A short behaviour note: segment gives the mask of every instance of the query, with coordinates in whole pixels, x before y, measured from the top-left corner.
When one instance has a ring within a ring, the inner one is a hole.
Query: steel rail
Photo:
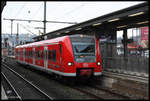
[[[5,74],[1,72],[2,75],[10,86],[14,92],[17,96],[16,99],[22,100],[22,99],[13,86],[9,81],[5,75]],[[9,97],[8,98],[9,100]]]
[[[4,66],[16,75],[21,78],[23,79],[21,80],[23,80],[29,84],[33,87],[38,91],[48,98],[48,99],[53,100],[55,100],[53,98],[48,95],[43,91],[32,83],[23,77],[15,71],[8,67],[7,65],[3,64],[2,65]]]
[[[96,98],[100,100],[104,100],[105,99],[101,97],[87,91],[80,89],[82,88],[72,87],[71,86],[69,87],[79,91],[80,92],[81,92],[90,96]]]
[[[64,78],[63,80],[61,80],[56,78],[52,78],[63,85],[75,90],[85,94],[91,97],[93,97],[99,100],[103,100],[105,99],[101,97],[89,92],[84,90],[81,88],[75,87],[68,84],[65,84]],[[67,82],[68,82],[68,81],[67,80]]]

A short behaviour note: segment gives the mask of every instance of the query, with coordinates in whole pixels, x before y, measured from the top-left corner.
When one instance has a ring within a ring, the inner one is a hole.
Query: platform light
[[[91,26],[97,26],[103,24],[101,23],[96,23]]]
[[[81,37],[83,37],[82,33],[80,36]]]
[[[128,26],[126,25],[121,25],[123,26],[119,26],[116,28],[123,28]]]
[[[77,30],[81,30],[83,28],[76,28],[78,29],[74,29]]]
[[[120,19],[120,18],[117,18],[113,19],[107,21],[110,22],[121,20]]]
[[[60,35],[60,33],[55,34],[58,35]]]
[[[69,33],[71,31],[67,31],[64,33]]]
[[[138,16],[139,15],[144,14],[144,12],[139,12],[137,13],[133,13],[135,14],[128,15],[128,17]]]
[[[148,21],[145,21],[136,23],[137,24],[144,24],[150,22]]]

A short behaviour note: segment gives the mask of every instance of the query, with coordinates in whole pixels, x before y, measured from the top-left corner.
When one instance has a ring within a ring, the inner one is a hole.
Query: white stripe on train
[[[30,65],[34,67],[39,70],[46,71],[44,72],[53,73],[51,72],[64,76],[76,76],[76,73],[64,73],[59,71],[53,70],[49,68],[45,68],[41,66],[36,66],[38,65],[30,64],[22,61],[18,61],[18,60],[16,61],[22,64]],[[97,76],[102,75],[102,72],[94,72],[94,76]],[[44,69],[43,70],[43,68],[44,68]]]

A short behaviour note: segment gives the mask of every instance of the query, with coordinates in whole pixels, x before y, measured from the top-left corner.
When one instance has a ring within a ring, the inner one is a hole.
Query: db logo
[[[85,63],[84,62],[83,67],[88,67],[88,65],[89,64]]]

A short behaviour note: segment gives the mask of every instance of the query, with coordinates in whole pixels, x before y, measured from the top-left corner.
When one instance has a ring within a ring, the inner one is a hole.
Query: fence
[[[116,47],[118,46],[114,43],[100,43],[100,45],[102,61],[103,70],[105,71],[109,71],[119,73],[131,75],[137,76],[148,77],[149,71],[149,50],[147,49],[127,49],[127,56],[124,56],[124,48]]]

